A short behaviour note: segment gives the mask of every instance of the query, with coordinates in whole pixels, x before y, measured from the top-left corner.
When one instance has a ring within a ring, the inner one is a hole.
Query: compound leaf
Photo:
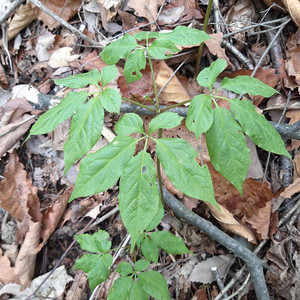
[[[159,205],[156,214],[150,223],[147,225],[146,230],[147,231],[151,231],[156,228],[161,221],[164,215],[164,209],[161,201],[160,200]]]
[[[164,278],[160,273],[153,271],[149,271],[138,274],[139,279],[139,283],[143,290],[152,297],[156,299],[163,300],[169,300],[171,299],[169,293],[167,284]]]
[[[117,181],[126,165],[133,155],[134,154],[136,141],[132,137],[122,136],[117,136],[111,143],[94,153],[88,155],[82,159],[80,166],[80,170],[76,181],[74,190],[69,201],[73,200],[77,197],[92,195],[106,190],[112,186]]]
[[[176,113],[169,112],[165,112],[165,113],[160,114],[151,120],[149,124],[149,130],[148,134],[150,134],[159,129],[160,128],[172,128],[177,126],[180,125],[181,122],[183,118]]]
[[[64,147],[65,174],[74,162],[80,158],[90,150],[96,143],[99,139],[101,135],[103,125],[104,115],[104,111],[101,103],[99,99],[95,97],[91,99],[86,103],[81,105],[78,109],[78,112],[74,116],[71,123],[69,137],[67,141],[65,142]]]
[[[185,245],[183,241],[179,238],[175,236],[168,231],[157,231],[150,234],[150,236],[151,240],[160,248],[164,250],[169,254],[179,254],[192,253]]]
[[[127,277],[123,277],[116,279],[113,286],[110,290],[107,300],[121,300],[128,299],[130,294],[130,292],[132,285],[132,277],[130,276],[125,276]]]
[[[81,258],[77,259],[74,266],[74,270],[81,270],[85,272],[86,273],[90,272],[91,270],[97,263],[101,258],[102,257],[98,254],[91,254],[90,253],[83,255]]]
[[[248,93],[252,95],[260,95],[266,97],[270,97],[276,93],[278,93],[277,91],[268,85],[255,78],[250,76],[241,75],[231,79],[226,77],[222,80],[221,84],[221,88],[231,91],[237,94],[243,94]]]
[[[142,288],[140,285],[139,281],[135,281],[133,282],[132,283],[132,288],[131,288],[129,300],[148,300],[149,298],[147,294]]]
[[[79,74],[75,75],[72,75],[62,79],[58,79],[54,80],[55,84],[60,85],[71,88],[80,88],[84,87],[88,85],[97,85],[100,79],[100,74],[98,70],[96,69],[92,69],[92,70],[86,73]]]
[[[106,88],[101,94],[101,102],[103,106],[108,112],[114,113],[120,113],[121,100],[121,96],[117,90],[113,88]]]
[[[212,164],[216,170],[234,185],[241,194],[244,181],[249,168],[250,160],[249,149],[247,148],[245,135],[239,132],[240,128],[233,118],[231,112],[223,108],[217,107],[213,110],[214,114],[214,120],[212,125],[206,134],[206,140],[211,161]]]
[[[121,276],[128,276],[126,275],[131,274],[133,273],[133,269],[130,263],[126,262],[121,262],[118,266],[116,270]]]
[[[152,32],[142,31],[144,32],[140,32],[133,34],[133,36],[134,38],[139,41],[152,38],[156,38],[160,35],[159,34],[158,32]]]
[[[101,78],[101,82],[103,87],[107,85],[110,82],[115,79],[118,74],[118,68],[114,65],[109,65],[111,66],[106,66],[102,69],[100,74]]]
[[[96,264],[94,264],[92,269],[91,270],[88,274],[88,278],[89,284],[91,291],[93,291],[97,285],[104,281],[108,278],[110,271],[110,267],[112,263],[112,258],[111,254],[107,253],[106,253],[100,257],[100,261],[99,259]]]
[[[136,262],[134,266],[135,271],[138,272],[146,270],[149,266],[150,265],[150,261],[145,259],[140,259],[137,261]]]
[[[158,258],[159,250],[158,246],[151,240],[146,236],[144,240],[142,241],[141,248],[142,254],[143,254],[145,258],[156,263],[158,262]]]
[[[284,155],[291,159],[290,155],[286,149],[283,141],[281,137],[275,129],[266,119],[263,115],[260,115],[256,112],[255,107],[249,100],[245,100],[241,101],[237,99],[232,99],[230,105],[232,111],[235,116],[241,125],[243,130],[250,138],[256,145],[263,149],[280,155]]]
[[[133,248],[140,234],[145,230],[147,226],[153,219],[156,214],[160,199],[159,198],[158,187],[156,181],[156,171],[154,163],[150,155],[144,150],[143,150],[130,160],[123,172],[120,181],[119,206],[121,217],[124,224],[131,236],[132,242],[131,248]]]
[[[155,39],[151,44],[148,49],[150,56],[157,59],[163,59],[168,58],[172,54],[176,53],[180,51],[173,42],[167,39],[160,39],[162,40]]]
[[[211,91],[214,84],[218,76],[221,72],[223,72],[227,65],[227,64],[226,60],[220,59],[215,60],[210,66],[204,69],[198,74],[197,79],[199,85],[206,87],[208,87],[210,90]]]
[[[140,71],[146,67],[146,60],[143,49],[135,49],[134,51],[129,54],[126,60],[124,68],[124,73],[127,83],[128,84],[132,82],[136,81],[142,78],[142,74]]]
[[[209,171],[205,164],[202,168],[196,163],[195,159],[198,155],[197,151],[185,140],[181,139],[164,138],[162,139],[155,140],[157,145],[157,154],[166,174],[174,186],[187,195],[194,198],[209,202],[218,207],[217,203],[214,197],[214,192]]]
[[[38,135],[53,131],[57,126],[58,124],[71,117],[80,105],[85,102],[88,96],[88,93],[84,91],[76,92],[69,92],[67,96],[61,100],[59,104],[46,112],[41,116],[39,118],[37,122],[32,127],[28,136],[25,141],[28,140],[31,135]]]
[[[76,241],[80,244],[81,248],[87,251],[96,253],[99,252],[105,252],[109,250],[111,246],[111,241],[109,241],[109,235],[106,231],[102,230],[100,230],[92,234],[86,234],[76,235],[75,237]]]
[[[145,134],[143,127],[143,122],[140,116],[134,113],[126,113],[126,114],[122,116],[118,122],[116,123],[115,130],[117,134],[122,135],[128,135],[132,133],[138,132],[144,134]]]
[[[123,37],[113,42],[104,48],[102,52],[101,51],[101,56],[104,62],[110,65],[112,64],[116,64],[119,60],[128,56],[130,52],[138,46],[137,42],[136,42],[135,38],[128,34],[125,34]]]
[[[186,124],[187,128],[195,134],[197,138],[198,138],[209,129],[213,121],[213,117],[211,101],[211,97],[210,95],[202,94],[203,95],[198,95],[193,98],[188,109],[188,112],[186,120]]]
[[[182,46],[194,45],[198,45],[207,40],[211,38],[206,32],[202,31],[192,28],[184,26],[177,26],[172,32],[168,33],[161,33],[159,36],[158,41],[160,40],[164,40],[166,39],[172,41],[174,44]]]

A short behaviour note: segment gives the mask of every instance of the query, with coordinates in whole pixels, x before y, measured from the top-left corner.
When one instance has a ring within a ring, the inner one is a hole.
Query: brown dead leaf
[[[287,199],[285,198],[290,198],[295,195],[295,194],[300,192],[300,178],[296,178],[293,183],[286,188],[280,195],[282,198]]]
[[[224,230],[228,232],[236,234],[243,237],[249,241],[250,242],[255,244],[256,243],[256,239],[254,234],[253,233],[248,227],[241,224],[234,218],[233,214],[224,207],[223,206],[219,204],[220,210],[219,210],[214,206],[211,204],[207,202],[204,203],[210,208],[212,214],[219,223],[223,229]]]
[[[139,17],[143,17],[147,19],[149,22],[153,22],[155,19],[157,15],[158,10],[162,4],[163,0],[151,0],[153,1],[145,0],[129,0],[127,5],[135,10],[135,14],[139,16]]]
[[[229,59],[226,54],[224,48],[221,48],[221,44],[223,36],[223,33],[219,32],[221,33],[210,34],[210,35],[212,38],[213,39],[209,39],[204,42],[207,47],[211,53],[219,58],[224,59],[226,60],[228,64],[231,64]]]
[[[178,102],[179,102],[190,99],[190,96],[187,90],[185,90],[178,77],[175,74],[165,87],[159,97],[161,103]],[[159,70],[155,80],[159,91],[162,88],[172,75],[174,71],[165,63],[166,62],[162,60],[158,62],[160,63],[159,67]]]
[[[207,287],[203,287],[203,288],[198,289],[195,293],[192,299],[190,300],[207,300]]]
[[[10,151],[17,147],[20,139],[27,131],[32,123],[34,123],[35,119],[29,113],[33,111],[32,106],[24,99],[20,99],[16,98],[8,101],[5,105],[0,107],[0,157],[10,150]]]
[[[283,1],[285,6],[287,10],[298,27],[300,27],[300,4],[299,0],[281,0]]]
[[[42,220],[42,229],[40,235],[41,239],[42,237],[42,242],[40,243],[35,251],[40,251],[46,242],[57,227],[58,224],[61,218],[65,211],[69,199],[72,192],[73,188],[70,188],[66,191],[56,199],[52,205],[43,213]]]
[[[21,5],[18,7],[14,16],[9,24],[7,32],[8,40],[10,40],[16,36],[19,32],[32,22],[35,17],[36,10],[35,7],[32,3],[27,3],[23,5]]]
[[[120,0],[99,0],[97,1],[100,7],[101,18],[103,27],[107,30],[108,29],[107,24],[108,26],[107,22],[110,22],[116,15],[118,10],[121,5],[122,1]]]
[[[15,274],[14,269],[11,265],[9,258],[5,255],[2,255],[2,251],[0,247],[0,282],[5,285],[11,283],[20,283],[19,278],[17,274]]]
[[[70,1],[60,0],[42,0],[41,2],[50,10],[54,13],[59,16],[66,21],[70,20],[71,18],[75,16],[78,12],[79,7],[81,6],[82,0],[74,0]],[[38,9],[36,15],[37,18],[43,22],[46,27],[47,25],[49,30],[53,29],[59,26],[61,24],[55,21],[55,20],[42,10]]]

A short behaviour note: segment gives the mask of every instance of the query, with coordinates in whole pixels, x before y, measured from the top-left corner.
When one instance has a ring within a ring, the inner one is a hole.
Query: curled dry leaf
[[[283,0],[285,6],[287,10],[298,27],[300,27],[300,4],[299,0]]]
[[[231,212],[226,209],[226,208],[219,204],[220,210],[219,210],[214,206],[209,203],[205,202],[205,203],[210,209],[212,214],[218,221],[223,229],[224,230],[228,232],[236,234],[243,237],[249,241],[250,242],[255,244],[256,240],[255,236],[251,230],[246,226],[239,223],[234,217]]]
[[[7,33],[8,40],[10,40],[16,36],[19,32],[32,22],[35,17],[35,11],[36,13],[35,6],[31,3],[27,3],[19,6],[14,16],[9,24],[8,28]]]
[[[136,15],[146,18],[149,22],[153,22],[155,19],[157,15],[158,10],[162,4],[163,0],[151,0],[153,1],[145,0],[129,0],[128,3],[129,7],[134,9]]]

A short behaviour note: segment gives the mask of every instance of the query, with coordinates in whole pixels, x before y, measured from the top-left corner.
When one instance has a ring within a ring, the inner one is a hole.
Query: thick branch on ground
[[[243,260],[247,265],[254,287],[257,299],[260,300],[268,300],[269,296],[267,287],[264,276],[263,269],[263,263],[255,254],[235,240],[216,227],[206,220],[191,211],[182,204],[170,193],[164,189],[164,199],[166,204],[170,207],[177,217],[181,218],[200,229],[206,234],[235,254],[235,255]]]
[[[297,122],[293,124],[279,124],[274,122],[270,122],[272,125],[278,132],[285,141],[292,139],[300,140],[300,121]],[[132,112],[142,115],[155,116],[155,113],[151,111],[133,104],[122,103],[121,109],[121,113],[125,113]],[[177,113],[183,117],[187,117],[188,108],[184,107],[177,107],[169,110],[167,111]],[[168,106],[162,105],[161,104],[160,109],[164,109]],[[154,107],[152,106],[148,106],[152,108]]]

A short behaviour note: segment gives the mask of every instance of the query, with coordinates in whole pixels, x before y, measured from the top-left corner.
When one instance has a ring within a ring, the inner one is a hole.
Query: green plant
[[[122,263],[118,268],[121,278],[117,280],[111,291],[109,299],[123,298],[136,299],[133,295],[140,295],[140,299],[147,299],[147,294],[159,299],[169,299],[165,281],[162,285],[160,295],[154,292],[159,289],[156,285],[161,275],[152,271],[145,271],[151,261],[158,262],[158,246],[170,253],[180,254],[189,252],[180,240],[166,232],[150,232],[159,224],[163,216],[163,190],[160,170],[161,166],[174,186],[190,197],[209,202],[218,207],[214,194],[211,178],[206,165],[201,166],[196,162],[197,152],[185,139],[162,138],[162,129],[178,127],[184,118],[177,114],[160,109],[158,93],[156,87],[152,59],[166,59],[180,51],[178,46],[197,45],[210,38],[206,33],[195,29],[179,26],[169,33],[141,32],[132,36],[128,34],[106,46],[101,54],[102,58],[109,66],[104,67],[100,73],[96,69],[86,73],[55,80],[56,84],[75,89],[93,85],[97,87],[98,91],[90,94],[84,91],[71,92],[55,107],[43,114],[33,126],[27,139],[32,135],[43,134],[53,130],[61,122],[72,117],[69,137],[64,146],[65,174],[71,165],[87,153],[94,145],[101,135],[105,110],[112,113],[119,113],[122,99],[131,102],[135,101],[121,97],[118,91],[106,86],[119,74],[115,65],[121,59],[125,59],[124,74],[128,83],[138,80],[142,77],[141,69],[145,69],[147,60],[150,67],[155,92],[154,106],[150,107],[135,103],[155,112],[156,116],[150,122],[148,132],[144,130],[143,121],[137,114],[127,113],[122,116],[114,128],[118,136],[108,145],[92,154],[87,154],[81,161],[79,174],[70,201],[78,197],[89,196],[106,190],[113,186],[120,177],[119,207],[122,220],[131,237],[131,253],[137,245],[146,260],[138,260],[132,269],[131,265]],[[233,79],[223,78],[220,89],[213,91],[214,84],[218,76],[226,67],[226,61],[218,59],[198,74],[197,80],[200,85],[209,88],[210,95],[201,94],[191,99],[185,124],[198,138],[205,132],[207,144],[212,165],[242,193],[242,188],[250,163],[249,151],[246,145],[245,133],[262,149],[290,157],[280,136],[264,117],[257,113],[253,104],[248,100],[229,99],[216,95],[217,91],[224,89],[240,94],[248,93],[252,95],[272,96],[277,91],[256,79],[248,76],[239,76]],[[106,233],[100,231],[92,236],[84,235],[76,237],[83,249],[102,254],[87,254],[77,261],[75,267],[83,270],[88,273],[91,289],[107,278],[112,259],[108,251],[111,246]],[[146,149],[149,138],[156,143],[157,166]],[[230,102],[231,111],[218,106],[219,99],[224,99]],[[135,155],[136,144],[144,140],[144,149]],[[129,135],[133,133],[140,133],[142,137],[135,139]],[[158,130],[158,139],[152,136]],[[132,278],[139,279],[132,282]],[[183,104],[179,103],[171,107]]]

